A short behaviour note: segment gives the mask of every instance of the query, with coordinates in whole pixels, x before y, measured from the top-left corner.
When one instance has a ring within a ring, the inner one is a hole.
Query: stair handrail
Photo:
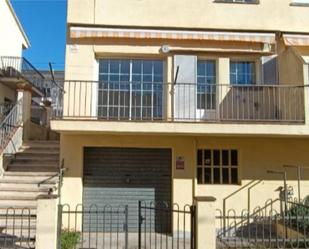
[[[246,212],[244,212],[248,210],[243,210],[242,213],[247,213],[247,215],[241,215],[241,220],[235,223],[232,224],[234,225],[227,230],[226,231],[226,227],[224,227],[223,231],[219,232],[217,236],[219,237],[221,236],[225,236],[229,231],[234,229],[240,225],[244,224],[244,221],[248,221],[250,219],[254,218],[264,210],[265,210],[265,214],[267,209],[267,208],[271,207],[271,211],[268,213],[272,214],[273,212],[273,206],[275,203],[280,201],[279,197],[274,199],[270,199],[266,201],[264,206],[260,207],[259,205],[256,209],[254,209],[252,213]],[[220,218],[226,219],[229,219],[229,215],[227,215],[223,214],[223,217]],[[236,214],[236,212],[234,209],[230,209],[229,212],[234,211],[232,212]],[[240,217],[236,215],[235,215],[234,217]],[[226,226],[226,224],[223,225]]]
[[[8,114],[0,124],[0,153],[3,152],[14,134],[17,128],[19,128],[22,123],[22,112],[23,100],[21,97],[16,103],[13,108],[12,108]]]
[[[43,184],[47,182],[56,177],[58,177],[58,191],[59,203],[61,203],[61,189],[60,191],[62,184],[63,180],[64,172],[68,170],[68,169],[64,167],[64,158],[61,163],[61,165],[58,172],[51,176],[50,176],[47,178],[39,182],[37,185],[39,187]]]

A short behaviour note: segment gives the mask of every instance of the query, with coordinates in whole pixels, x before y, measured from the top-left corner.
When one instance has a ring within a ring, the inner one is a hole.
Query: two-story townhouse
[[[309,193],[308,172],[302,170],[300,189],[298,189],[296,169],[284,169],[283,165],[308,166],[309,162],[308,152],[309,144],[309,100],[308,83],[309,29],[308,1],[284,0],[251,0],[238,1],[212,0],[180,1],[148,0],[89,0],[84,2],[68,0],[67,35],[64,92],[58,99],[57,110],[51,124],[52,129],[61,133],[60,149],[64,167],[68,169],[65,175],[62,191],[62,202],[74,206],[81,203],[85,205],[109,205],[129,204],[129,217],[137,217],[138,200],[162,201],[177,203],[182,206],[193,202],[194,197],[211,196],[216,198],[216,208],[252,211],[255,206],[262,205],[269,199],[278,199],[283,184],[283,171],[287,171],[289,189],[303,198]],[[131,218],[130,228],[137,228],[137,219]]]

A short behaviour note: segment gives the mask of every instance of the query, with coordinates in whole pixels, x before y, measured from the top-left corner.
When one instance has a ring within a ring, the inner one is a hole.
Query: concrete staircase
[[[38,183],[46,179],[55,175],[59,170],[59,141],[30,141],[23,144],[20,150],[14,157],[9,164],[2,178],[0,178],[0,249],[4,241],[3,237],[1,243],[1,234],[8,234],[13,237],[17,235],[17,245],[20,238],[20,243],[26,248],[32,248],[32,244],[35,240],[36,216],[37,198],[41,195],[45,195],[55,194],[57,189],[58,177],[54,177],[38,187]],[[24,237],[19,235],[24,233]],[[8,242],[6,237],[6,243]]]

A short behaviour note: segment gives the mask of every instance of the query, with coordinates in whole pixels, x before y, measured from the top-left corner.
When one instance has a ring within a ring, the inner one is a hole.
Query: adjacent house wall
[[[3,84],[0,83],[0,104],[3,103],[4,103],[4,99],[7,98],[13,102],[17,101],[16,100],[16,90],[12,89],[8,87]]]
[[[7,1],[8,0],[1,0],[0,3],[0,56],[18,56],[18,57],[22,56],[22,51],[23,47],[28,47],[28,42],[24,36],[23,32],[20,27],[15,15],[12,11],[11,7]]]

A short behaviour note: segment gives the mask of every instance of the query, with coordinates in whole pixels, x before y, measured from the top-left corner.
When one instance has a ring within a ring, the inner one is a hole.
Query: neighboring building
[[[0,63],[1,69],[3,68],[3,57],[22,57],[22,51],[30,46],[28,39],[9,1],[1,1],[0,4],[1,18],[8,21],[2,21],[0,24],[0,33],[2,37],[6,36],[6,39],[2,39],[0,49],[1,62]],[[16,100],[16,91],[11,88],[3,83],[1,77],[0,80],[0,105],[7,103],[14,103]],[[1,76],[3,75],[1,70]]]
[[[46,97],[48,97],[44,84],[44,77],[29,61],[22,57],[23,50],[30,46],[26,35],[11,5],[9,0],[0,0],[0,187],[0,248],[35,248],[36,238],[39,238],[39,232],[43,229],[37,228],[37,215],[38,197],[52,194],[57,182],[53,177],[59,169],[59,143],[57,135],[49,131],[49,120],[51,109]],[[46,178],[50,179],[47,184]]]
[[[64,79],[64,71],[62,70],[53,70],[54,79],[56,82],[63,83]],[[52,81],[52,75],[50,71],[51,70],[40,70],[40,73],[44,76],[45,80],[46,83],[47,81],[47,83],[51,81]],[[47,86],[48,88],[48,85]]]
[[[6,38],[1,40],[0,49],[0,107],[2,116],[6,114],[15,104],[17,100],[17,89],[23,87],[29,86],[34,96],[43,96],[43,83],[44,77],[33,67],[29,61],[22,57],[23,50],[29,48],[30,44],[21,24],[16,15],[13,8],[8,0],[2,0],[0,3],[0,12],[1,20],[0,27],[0,36]]]
[[[279,198],[278,188],[284,184],[281,175],[267,173],[268,170],[283,171],[283,165],[308,166],[309,130],[309,79],[308,58],[309,54],[308,1],[276,0],[245,1],[181,0],[152,0],[146,1],[110,0],[88,1],[81,6],[80,1],[68,0],[67,33],[65,78],[63,99],[59,99],[58,112],[51,123],[51,128],[61,134],[60,147],[61,157],[67,170],[62,190],[62,201],[73,206],[79,204],[128,204],[133,216],[137,215],[137,200],[165,201],[180,204],[192,204],[194,197],[211,196],[216,198],[216,208],[221,209],[252,210],[269,199]],[[302,171],[301,198],[309,194],[309,171]],[[291,168],[288,172],[288,186],[292,186],[296,197],[298,191],[295,171]],[[133,220],[132,227],[138,226]]]

